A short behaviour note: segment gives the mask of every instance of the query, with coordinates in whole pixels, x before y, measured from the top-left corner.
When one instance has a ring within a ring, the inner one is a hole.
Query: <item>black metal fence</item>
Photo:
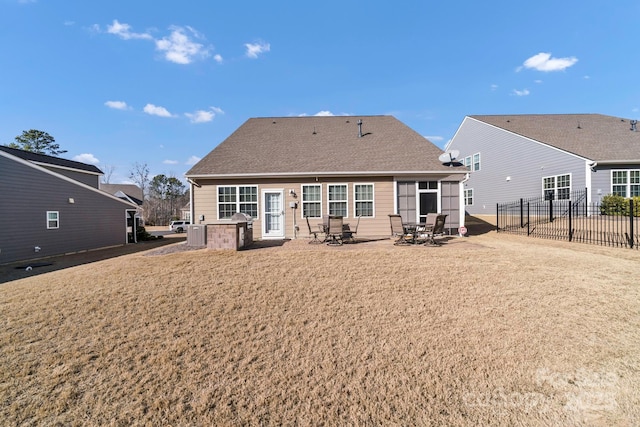
[[[498,204],[497,209],[496,227],[498,232],[505,232],[543,238],[562,240],[608,246],[637,249],[640,242],[640,216],[640,212],[634,212],[634,205],[633,200],[629,200],[629,206],[614,207],[591,203],[587,203],[586,189],[573,192],[569,199],[561,200],[545,199],[544,197],[525,199],[510,203]]]

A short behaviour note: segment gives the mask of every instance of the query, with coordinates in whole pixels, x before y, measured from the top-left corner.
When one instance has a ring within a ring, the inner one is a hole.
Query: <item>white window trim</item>
[[[376,200],[375,193],[375,183],[371,182],[361,182],[363,183],[358,182],[353,184],[353,213],[354,217],[357,217],[356,206],[356,202],[360,200],[356,200],[356,186],[366,186],[370,185],[372,188],[372,195],[373,197],[371,201],[372,203],[372,216],[362,216],[362,218],[375,218],[376,207],[375,198]],[[361,200],[367,202],[370,200]]]
[[[637,184],[631,184],[631,172],[636,172],[640,171],[640,169],[612,169],[610,172],[610,194],[614,194],[614,186],[620,186],[625,185],[626,189],[625,190],[625,195],[624,197],[628,198],[632,197],[631,194],[631,185],[639,185]],[[613,179],[614,172],[626,172],[626,184],[614,184]]]
[[[471,155],[464,157],[463,162],[464,160],[464,166],[468,169],[466,170],[473,172],[482,170],[481,169],[482,160],[481,158],[481,154],[482,153],[478,152]],[[478,156],[478,167],[476,170],[475,167],[474,156]]]
[[[481,155],[479,151],[478,153],[474,153],[472,157],[472,171],[480,171],[481,169]],[[477,165],[478,165],[477,169],[475,168],[476,162],[475,164],[474,158],[477,154],[478,158],[478,160]]]
[[[259,195],[260,193],[260,189],[258,185],[250,184],[245,185],[217,185],[216,188],[215,200],[216,202],[215,206],[216,208],[216,218],[219,220],[225,220],[230,218],[221,218],[219,206],[220,206],[219,193],[220,188],[230,188],[232,187],[236,189],[236,202],[235,200],[236,208],[236,212],[240,212],[239,208],[241,203],[240,200],[239,187],[254,187],[256,190],[256,211],[258,216],[253,218],[253,220],[257,220],[260,214],[260,199]]]
[[[346,203],[346,214],[342,217],[345,218],[349,218],[349,187],[348,183],[330,183],[332,184],[327,184],[327,215],[330,215],[330,206],[332,202],[342,202]],[[329,189],[333,186],[345,186],[346,188],[346,193],[345,198],[346,199],[337,201],[333,201],[329,199],[330,192]]]
[[[300,212],[301,218],[305,219],[304,212],[304,203],[316,203],[318,202],[312,201],[305,202],[303,198],[304,194],[303,187],[320,187],[320,201],[319,199],[321,216],[319,217],[308,217],[314,219],[322,218],[323,206],[323,196],[322,198],[323,184],[301,184],[300,191]]]
[[[564,176],[569,176],[569,195],[571,198],[573,184],[573,180],[572,173],[563,173],[559,174],[546,176],[541,177],[542,195],[544,199],[545,192],[544,183],[545,179],[550,178],[554,178],[554,189],[553,187],[554,195],[554,200],[571,200],[569,199],[558,199],[558,178]],[[562,188],[568,188],[566,187],[559,187]]]
[[[46,225],[47,229],[59,229],[60,227],[60,216],[59,211],[47,211],[46,214]],[[50,221],[49,214],[54,214],[56,215],[56,219],[55,219],[56,226],[50,226],[50,222],[55,220],[51,220]]]
[[[464,206],[474,206],[475,193],[473,188],[466,188],[468,189],[464,189],[463,195],[464,199]],[[469,197],[467,195],[470,190],[471,194],[471,203],[467,205],[467,201]]]

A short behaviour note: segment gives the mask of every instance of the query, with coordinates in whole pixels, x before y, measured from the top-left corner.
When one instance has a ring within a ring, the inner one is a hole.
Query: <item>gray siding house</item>
[[[322,215],[339,215],[352,225],[359,219],[358,236],[386,237],[390,235],[389,214],[400,213],[405,222],[424,222],[427,212],[441,212],[448,215],[445,227],[453,234],[463,225],[464,211],[460,194],[463,180],[468,175],[465,167],[445,167],[438,158],[442,151],[428,140],[392,116],[334,116],[318,117],[251,118],[186,173],[190,186],[190,216],[197,225],[227,220],[238,211],[253,217],[253,236],[257,239],[282,239],[308,236],[307,216],[314,225],[322,221]]]
[[[0,211],[3,217],[3,230],[0,236],[0,264],[9,263],[126,244],[135,233],[135,229],[129,227],[138,206],[98,190],[100,171],[96,166],[0,146]]]
[[[445,147],[446,151],[459,150],[458,158],[469,169],[470,177],[464,185],[463,194],[467,213],[474,215],[495,215],[497,203],[511,202],[523,198],[543,196],[559,199],[568,199],[573,191],[587,189],[587,202],[598,203],[606,194],[617,194],[627,197],[640,196],[640,133],[634,120],[597,114],[560,114],[556,115],[477,115],[465,117],[453,138]]]

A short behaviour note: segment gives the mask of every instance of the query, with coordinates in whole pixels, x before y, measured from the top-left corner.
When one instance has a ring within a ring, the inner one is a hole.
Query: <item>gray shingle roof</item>
[[[33,162],[73,169],[98,175],[102,175],[103,173],[100,169],[93,165],[43,154],[35,153],[23,150],[0,145],[0,150],[25,160]]]
[[[452,172],[451,168],[443,166],[437,157],[443,152],[428,140],[392,116],[342,116],[320,117],[307,117],[253,118],[248,120],[187,172],[186,176],[192,178],[209,176],[242,175],[327,175],[402,172],[422,173],[427,172]],[[358,136],[358,120],[362,120],[362,137]]]
[[[541,114],[539,115],[473,115],[469,117],[555,147],[588,159],[598,161],[627,161],[636,162],[640,161],[640,126],[637,131],[631,131],[630,119],[595,114]]]

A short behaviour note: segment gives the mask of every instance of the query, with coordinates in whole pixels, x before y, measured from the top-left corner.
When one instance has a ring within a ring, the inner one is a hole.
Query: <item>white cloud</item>
[[[126,110],[130,108],[124,101],[106,101],[105,104],[108,107],[114,109],[122,110]]]
[[[334,115],[331,111],[325,110],[324,111],[320,111],[317,113],[313,115],[315,116],[334,116]]]
[[[221,55],[217,54],[213,56],[214,60],[218,63],[222,63],[223,61],[223,57]]]
[[[498,89],[498,85],[496,84],[491,84],[490,88],[492,92],[493,91],[494,91]]]
[[[144,107],[143,111],[148,114],[150,115],[154,115],[162,117],[172,117],[171,113],[163,107],[152,105],[154,104],[148,104]]]
[[[526,96],[530,94],[530,91],[527,89],[520,90],[514,89],[513,92],[514,95],[521,96]]]
[[[174,165],[179,163],[178,161],[174,160],[165,160],[164,159],[163,164]]]
[[[193,113],[185,113],[185,116],[189,118],[191,123],[203,123],[212,121],[216,114],[224,114],[223,110],[217,107],[209,107],[209,110],[198,110]]]
[[[254,44],[250,43],[246,43],[244,46],[246,47],[246,56],[250,58],[257,58],[261,54],[270,51],[270,43],[258,42]]]
[[[210,54],[210,49],[199,43],[193,41],[191,37],[202,38],[200,34],[191,27],[185,27],[185,28],[174,26],[169,36],[156,41],[156,49],[163,52],[165,57],[168,61],[180,64],[188,64],[197,58],[207,58]]]
[[[201,160],[201,158],[196,156],[190,156],[188,160],[186,162],[187,165],[193,165],[197,163]]]
[[[550,53],[541,52],[527,59],[520,68],[519,66],[517,70],[518,72],[523,68],[532,69],[545,72],[558,71],[566,70],[565,69],[574,65],[579,60],[575,57],[552,58]]]
[[[107,32],[115,35],[125,40],[134,39],[140,39],[151,40],[152,36],[147,33],[135,33],[130,31],[131,28],[129,24],[123,24],[116,20],[114,20],[112,25],[107,26]]]
[[[87,153],[83,153],[73,157],[73,160],[84,163],[91,164],[95,165],[99,163],[99,160],[92,154]]]
[[[534,83],[538,84],[542,84],[543,82],[542,80],[538,79],[533,81],[535,82]]]
[[[425,136],[425,138],[433,142],[439,142],[444,140],[444,137],[440,136]]]

